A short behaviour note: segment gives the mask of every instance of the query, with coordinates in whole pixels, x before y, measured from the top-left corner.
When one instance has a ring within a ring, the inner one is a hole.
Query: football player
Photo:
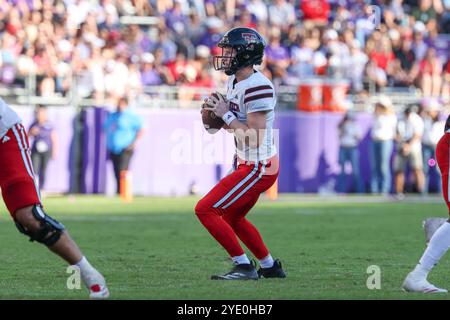
[[[46,214],[41,202],[39,190],[37,186],[30,156],[30,149],[26,132],[17,113],[0,98],[0,186],[4,202],[18,229],[21,233],[29,237],[30,241],[36,241],[46,246],[53,252],[58,255],[68,263],[79,268],[81,277],[90,292],[90,298],[97,299],[107,298],[109,294],[104,278],[88,261],[83,255],[62,224]]]
[[[279,169],[279,162],[273,134],[274,111],[276,104],[276,97],[273,84],[260,72],[254,69],[254,65],[261,65],[266,42],[258,32],[249,28],[236,28],[227,32],[217,44],[222,50],[222,55],[213,57],[214,69],[223,71],[229,76],[226,97],[217,93],[217,98],[212,96],[207,100],[205,108],[212,111],[225,122],[225,128],[234,134],[237,158],[236,169],[222,180],[204,197],[197,203],[195,210],[197,217],[214,238],[225,248],[234,263],[232,270],[225,274],[211,276],[215,280],[240,280],[264,278],[282,278],[286,276],[280,261],[272,258],[258,230],[246,217],[248,213],[258,200],[260,194],[270,188],[277,180]],[[239,238],[260,262],[259,271],[250,261],[240,244]]]
[[[403,283],[403,290],[410,292],[435,293],[447,293],[446,289],[439,288],[428,282],[427,278],[429,273],[435,265],[439,262],[442,257],[448,250],[450,246],[450,219],[445,222],[435,231],[428,244],[426,249],[414,270],[409,273]],[[450,213],[449,184],[449,167],[450,145],[450,115],[446,122],[444,134],[439,141],[436,148],[436,157],[439,168],[441,172],[443,196]]]

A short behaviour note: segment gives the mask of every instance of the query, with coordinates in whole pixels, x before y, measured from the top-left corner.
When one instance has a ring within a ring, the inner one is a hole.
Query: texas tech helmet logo
[[[243,38],[246,42],[250,44],[251,43],[257,43],[257,39],[258,40],[256,35],[252,33],[243,33],[241,34]]]

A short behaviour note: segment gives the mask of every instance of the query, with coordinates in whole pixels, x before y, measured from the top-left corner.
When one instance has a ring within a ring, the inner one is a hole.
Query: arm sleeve
[[[262,111],[270,111],[274,109],[276,104],[276,99],[275,94],[273,89],[267,86],[269,88],[251,92],[253,91],[249,90],[250,92],[244,96],[244,103],[247,109],[247,113],[257,112]]]

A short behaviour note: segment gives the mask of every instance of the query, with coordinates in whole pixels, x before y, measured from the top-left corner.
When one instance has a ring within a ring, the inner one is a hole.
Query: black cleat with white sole
[[[211,280],[258,280],[259,276],[254,264],[250,263],[252,264],[241,264],[235,265],[231,271],[223,275],[215,275],[211,276]]]
[[[261,279],[261,277],[266,278],[286,278],[286,275],[282,268],[282,265],[280,260],[276,259],[274,262],[273,266],[270,268],[261,268],[258,270],[258,274]]]

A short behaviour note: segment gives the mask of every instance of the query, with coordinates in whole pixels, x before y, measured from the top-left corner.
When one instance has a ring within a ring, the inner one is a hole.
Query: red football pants
[[[0,140],[0,187],[4,201],[9,211],[13,218],[17,210],[32,205],[40,205],[41,203],[38,188],[36,183],[30,155],[30,150],[28,140],[23,126],[19,124],[9,130]]]
[[[278,176],[278,172],[273,175],[264,175],[270,164],[261,163],[252,165],[240,164],[236,170],[224,178],[203,198],[198,202],[195,208],[196,214],[201,222],[210,233],[225,249],[231,257],[239,256],[245,254],[237,238],[239,238],[254,255],[258,259],[264,259],[269,253],[260,234],[254,225],[245,218],[247,214],[257,201],[261,193],[270,188],[274,183]]]

